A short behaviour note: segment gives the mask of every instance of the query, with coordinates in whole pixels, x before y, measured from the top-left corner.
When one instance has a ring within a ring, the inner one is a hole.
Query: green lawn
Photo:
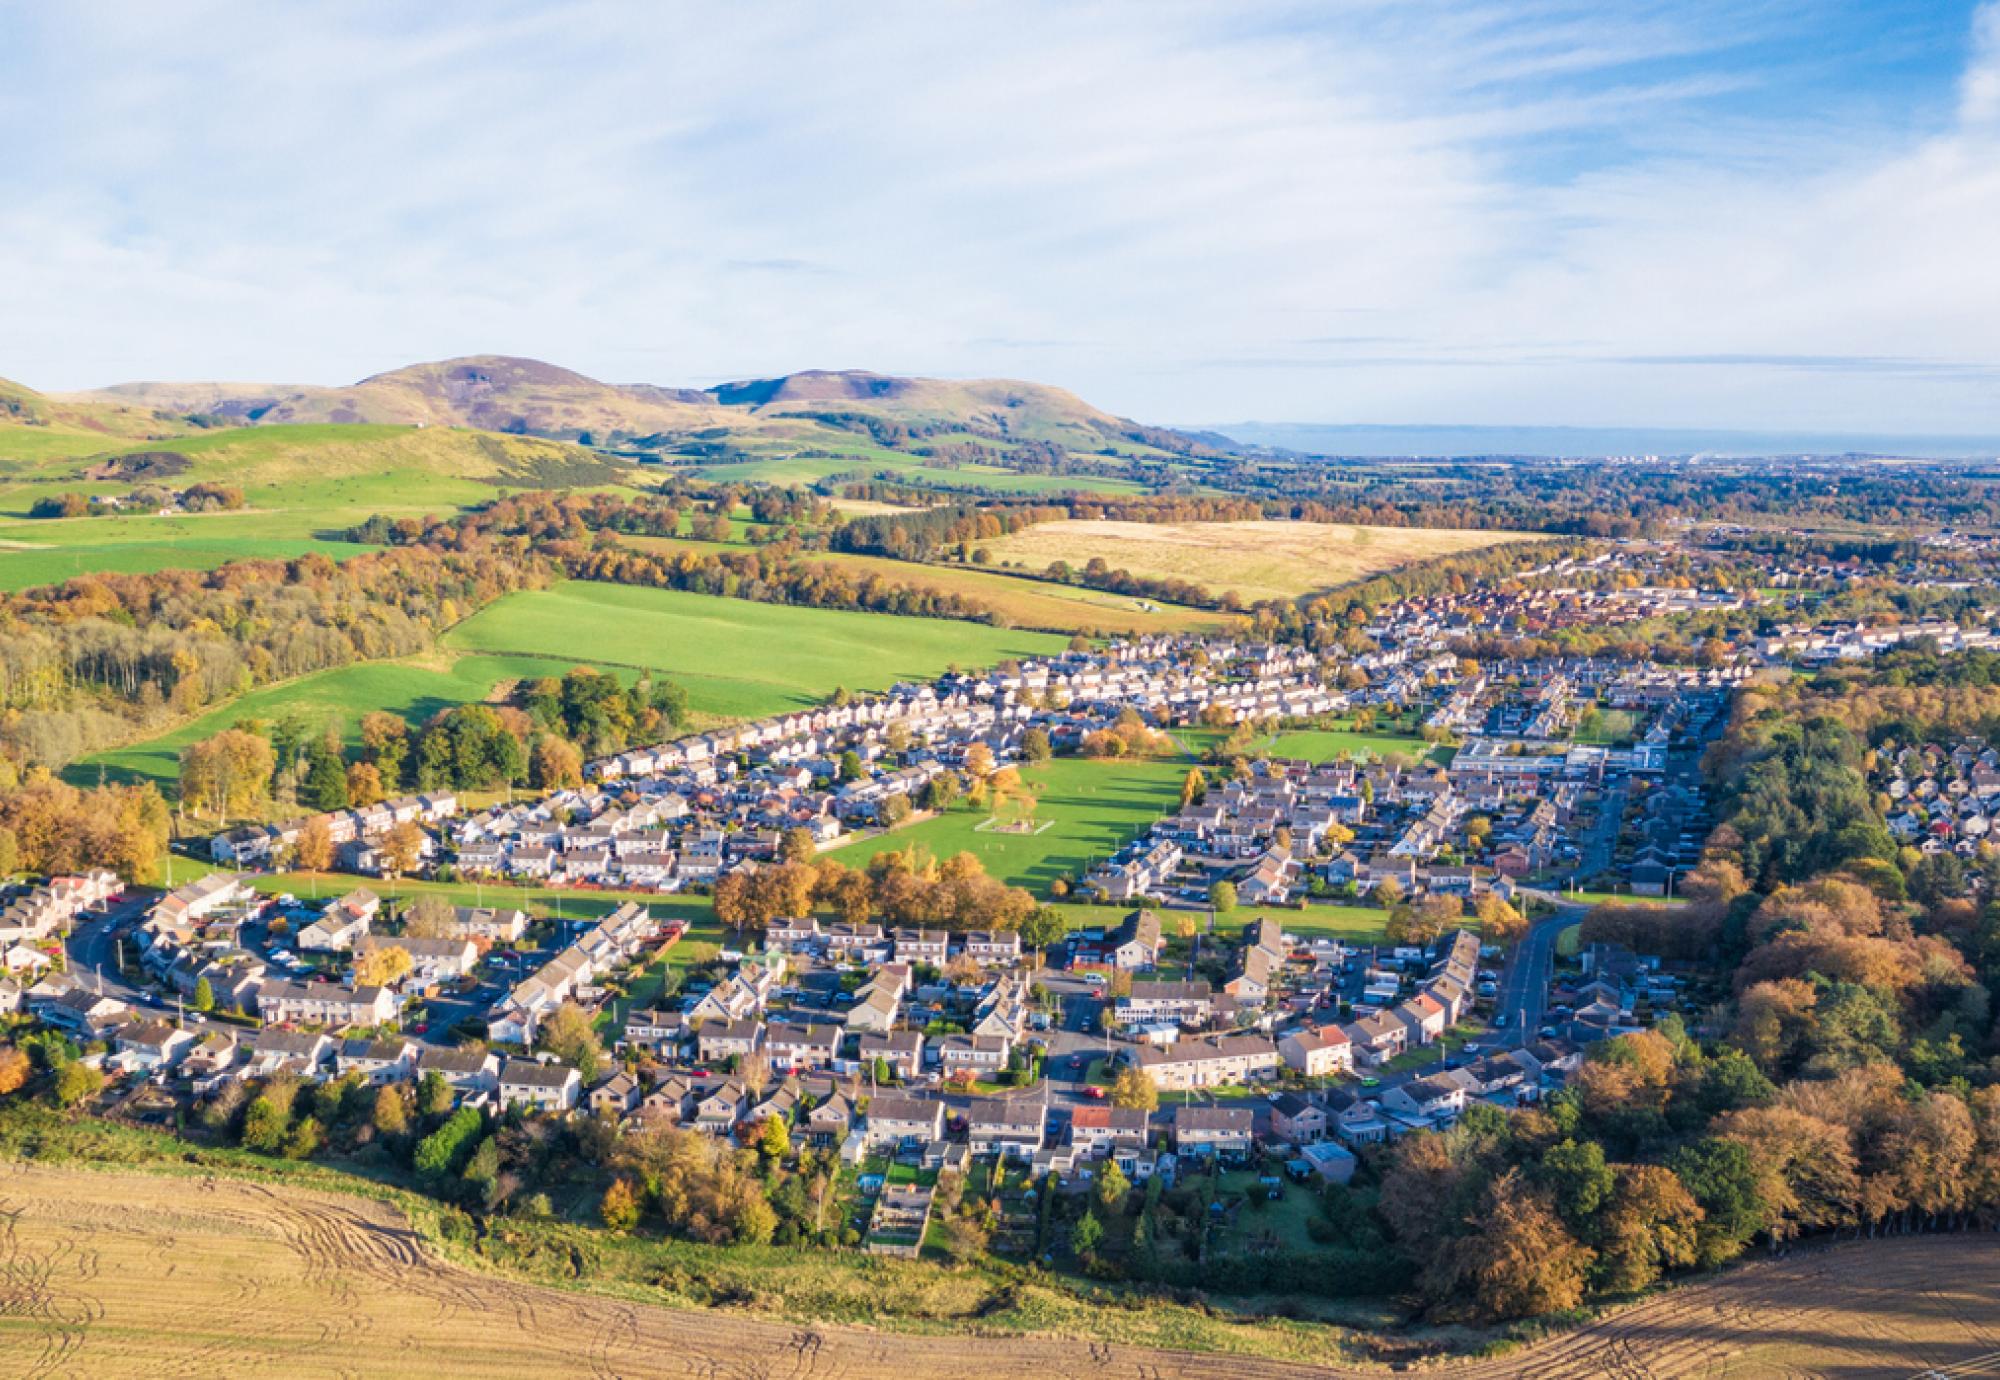
[[[881,690],[900,680],[929,680],[952,665],[985,666],[1006,658],[1054,654],[1068,645],[1060,636],[1003,630],[961,621],[803,608],[681,592],[570,581],[548,590],[511,594],[464,621],[444,639],[455,650],[582,660],[662,671],[686,686],[695,710],[730,717],[756,717],[820,703],[836,686]]]
[[[1431,745],[1418,736],[1336,730],[1305,729],[1284,732],[1257,746],[1273,757],[1302,759],[1313,762],[1329,761],[1344,751],[1356,757],[1380,757],[1397,754],[1416,760],[1428,759],[1439,764],[1448,763],[1453,749]]]
[[[1176,810],[1187,765],[1184,761],[1122,759],[1098,761],[1076,758],[1062,758],[1023,769],[1024,779],[1041,790],[1036,819],[1050,826],[1033,835],[1010,835],[979,829],[989,814],[960,806],[941,815],[852,845],[831,855],[857,869],[878,852],[921,844],[939,859],[967,851],[980,857],[991,875],[1046,896],[1048,884],[1059,877],[1077,878],[1093,859],[1102,860],[1166,813]]]

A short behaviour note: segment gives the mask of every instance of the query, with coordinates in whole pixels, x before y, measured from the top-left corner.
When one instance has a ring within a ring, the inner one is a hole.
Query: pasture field
[[[315,551],[339,561],[370,549],[366,545],[305,535],[256,535],[266,514],[242,514],[248,521],[234,525],[221,514],[178,518],[121,518],[58,520],[0,526],[0,591],[14,591],[61,582],[86,574],[137,574],[172,569],[208,570],[237,561],[252,559],[289,560]],[[89,530],[91,525],[102,526],[102,533]]]
[[[809,561],[843,568],[856,577],[875,575],[890,583],[961,595],[989,606],[1011,627],[1035,630],[1121,634],[1210,630],[1222,626],[1221,614],[965,566],[922,564],[851,552],[804,557]],[[685,536],[661,537],[620,533],[619,544],[662,556],[688,552],[697,556],[750,548],[749,530],[762,525],[740,520],[727,542],[698,541]]]
[[[207,1374],[380,1377],[656,1374],[667,1356],[676,1374],[948,1377],[963,1376],[968,1345],[994,1380],[1074,1374],[1080,1354],[1100,1377],[1350,1380],[1385,1373],[1355,1362],[1425,1360],[1443,1380],[1643,1374],[1657,1378],[1988,1374],[2000,1312],[2000,1244],[1989,1234],[1906,1237],[1796,1252],[1655,1295],[1544,1341],[1457,1363],[1437,1357],[1433,1337],[1232,1314],[1218,1299],[1199,1311],[1161,1299],[1139,1308],[1090,1303],[1051,1283],[909,1262],[766,1248],[711,1248],[496,1217],[476,1252],[465,1219],[434,1204],[318,1166],[258,1162],[239,1152],[200,1151],[150,1133],[59,1123],[21,1126],[13,1135],[105,1167],[0,1160],[0,1277],[7,1281],[0,1342],[11,1375],[120,1377]],[[726,1310],[701,1306],[716,1295],[738,1301]]]
[[[1160,524],[1099,520],[1060,520],[1036,525],[986,543],[996,560],[1039,571],[1059,559],[1079,569],[1095,557],[1137,576],[1191,580],[1217,594],[1233,591],[1246,600],[1295,597],[1412,562],[1477,549],[1534,534],[1454,529],[1390,528],[1278,521]]]
[[[93,458],[136,452],[170,452],[185,457],[189,468],[154,481],[176,489],[204,479],[242,488],[247,507],[239,512],[168,516],[137,514],[69,519],[27,519],[35,499],[62,493],[108,494],[130,492],[128,481],[84,479],[82,458],[52,454],[0,466],[0,589],[21,589],[86,573],[205,569],[246,558],[291,558],[315,550],[339,559],[368,549],[339,539],[342,532],[376,513],[398,516],[446,515],[509,488],[615,483],[638,472],[559,443],[449,429],[329,424],[226,430],[140,444],[99,436]]]
[[[988,812],[960,805],[938,815],[833,851],[828,855],[858,869],[875,854],[919,844],[939,860],[966,851],[980,857],[990,875],[1046,898],[1049,883],[1059,877],[1075,877],[1094,859],[1100,861],[1176,806],[1188,763],[1173,760],[1060,758],[1021,769],[1023,778],[1040,792],[1034,823],[1049,826],[1034,833],[1005,833],[982,827],[990,818]]]
[[[843,553],[819,558],[859,573],[873,573],[890,582],[936,589],[983,601],[1014,626],[1074,633],[1085,630],[1114,634],[1132,634],[1214,630],[1221,626],[1223,617],[1205,610],[1139,600],[1132,597],[995,572],[967,566],[915,564],[882,557]]]
[[[1009,658],[1052,654],[1066,647],[1066,640],[1053,635],[999,629],[969,622],[776,605],[692,593],[571,581],[546,590],[510,594],[459,624],[443,640],[456,651],[560,659],[657,670],[685,685],[696,710],[728,717],[754,717],[820,703],[833,688],[882,689],[900,680],[931,679],[954,663],[976,668]]]
[[[349,746],[357,746],[360,716],[371,710],[387,710],[419,723],[444,708],[486,699],[500,683],[562,673],[578,663],[559,659],[447,655],[349,665],[255,690],[152,739],[96,754],[73,765],[65,775],[81,784],[93,784],[101,772],[106,780],[152,779],[166,788],[177,778],[179,754],[184,747],[248,719],[274,720],[294,713],[315,730],[338,723]]]
[[[864,444],[828,446],[816,440],[810,454],[784,453],[751,460],[703,465],[693,472],[702,478],[720,482],[760,481],[780,485],[813,483],[831,476],[888,471],[911,482],[982,488],[997,493],[1031,493],[1077,492],[1119,494],[1145,493],[1145,486],[1128,480],[1081,475],[1067,476],[1027,474],[996,466],[970,465],[952,468],[927,465],[924,457]]]

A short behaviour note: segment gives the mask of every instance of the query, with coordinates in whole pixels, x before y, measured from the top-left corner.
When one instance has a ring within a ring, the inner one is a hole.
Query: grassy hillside
[[[361,549],[337,540],[342,531],[376,512],[400,515],[440,514],[494,497],[500,485],[521,488],[614,483],[638,477],[636,468],[565,443],[444,428],[324,425],[215,430],[136,445],[98,446],[87,458],[48,455],[0,464],[0,588],[19,589],[87,572],[206,568],[249,557],[292,557],[313,549],[338,557]],[[29,519],[26,514],[37,499],[59,493],[123,494],[134,486],[123,474],[134,457],[164,457],[172,472],[155,481],[176,488],[207,479],[243,489],[245,511],[166,517],[145,513],[71,519]]]
[[[900,680],[928,679],[954,664],[981,666],[1011,657],[1051,654],[1067,645],[1063,637],[955,621],[773,605],[666,590],[570,582],[551,589],[510,595],[458,625],[444,640],[450,649],[508,655],[584,659],[604,664],[662,671],[687,686],[695,709],[730,717],[752,717],[817,703],[835,688],[882,689]]]
[[[73,765],[66,774],[78,784],[93,784],[101,775],[107,780],[149,779],[169,787],[177,778],[179,756],[184,747],[247,719],[274,720],[294,714],[315,729],[337,725],[350,747],[357,744],[360,716],[372,710],[387,710],[419,723],[445,707],[488,699],[497,688],[521,679],[561,674],[575,664],[573,660],[445,654],[401,661],[368,663],[338,668],[257,690],[158,737],[93,756]]]
[[[172,784],[183,747],[248,718],[271,719],[295,713],[313,725],[338,724],[352,743],[362,713],[382,708],[418,722],[451,705],[488,699],[512,681],[561,673],[581,663],[602,666],[629,681],[645,668],[667,674],[686,687],[697,724],[761,716],[823,701],[835,688],[882,689],[899,680],[932,678],[954,663],[971,666],[1062,649],[1065,638],[954,621],[768,605],[715,596],[574,582],[506,597],[453,628],[439,652],[416,658],[343,667],[256,691],[159,736],[84,759],[67,773],[74,781],[145,778]]]
[[[706,390],[638,384],[612,384],[533,359],[480,355],[403,367],[341,387],[239,383],[128,383],[70,397],[73,406],[164,414],[215,414],[258,425],[371,424],[454,426],[607,444],[699,442],[758,457],[754,463],[805,462],[821,473],[792,472],[787,478],[820,478],[828,461],[837,469],[859,441],[912,450],[925,436],[980,443],[1048,442],[1083,454],[1111,449],[1129,456],[1161,457],[1198,448],[1190,440],[1113,416],[1058,388],[1016,380],[948,380],[893,377],[858,371],[815,371],[728,384]]]

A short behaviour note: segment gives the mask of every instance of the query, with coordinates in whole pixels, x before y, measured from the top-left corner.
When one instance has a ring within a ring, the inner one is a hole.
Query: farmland
[[[822,559],[858,574],[875,574],[890,582],[933,588],[983,602],[1013,626],[1074,632],[1082,630],[1105,633],[1138,634],[1212,630],[1221,624],[1221,617],[1202,610],[1143,601],[1127,596],[963,566],[918,565],[875,556],[840,554]]]
[[[105,449],[103,436],[91,460],[51,453],[0,463],[0,589],[19,589],[94,572],[136,573],[171,568],[205,569],[243,558],[292,558],[313,550],[339,558],[367,549],[339,539],[345,529],[378,512],[395,516],[440,514],[497,496],[497,486],[617,482],[628,471],[573,447],[527,438],[385,426],[316,425],[232,430]],[[239,487],[248,506],[242,511],[164,517],[151,513],[36,520],[25,516],[36,499],[60,493],[117,494],[130,491],[131,482],[82,477],[91,464],[133,450],[182,456],[188,467],[158,481],[173,488],[204,480]]]
[[[981,1372],[994,1377],[1065,1375],[1086,1344],[1093,1374],[1331,1378],[1381,1373],[1340,1364],[1361,1356],[1362,1337],[1343,1328],[1270,1320],[1251,1322],[1159,1301],[1144,1311],[1088,1304],[1045,1282],[1002,1286],[981,1273],[878,1260],[819,1261],[778,1249],[727,1251],[500,1220],[476,1256],[462,1218],[313,1167],[241,1177],[230,1157],[193,1152],[162,1174],[0,1163],[0,1276],[8,1281],[0,1348],[25,1374],[123,1377],[181,1373],[550,1375],[655,1373],[666,1355],[688,1373],[774,1373],[807,1364],[818,1375],[961,1376],[967,1343],[953,1328],[977,1329]],[[2000,1242],[1981,1234],[1894,1239],[1793,1254],[1651,1297],[1558,1337],[1478,1361],[1438,1364],[1435,1374],[1466,1380],[1621,1373],[1641,1362],[1648,1376],[1965,1373],[1992,1354],[1991,1332],[2000,1325]],[[160,1141],[136,1133],[112,1133],[86,1152],[143,1163]],[[1428,1342],[1391,1333],[1378,1339],[1382,1361],[1424,1355]],[[743,1303],[724,1314],[697,1305],[725,1289]]]
[[[956,621],[775,605],[656,589],[569,582],[548,590],[511,594],[458,625],[445,638],[446,646],[457,651],[582,661],[662,671],[686,687],[695,710],[726,717],[754,717],[818,703],[838,685],[857,690],[885,688],[896,681],[933,678],[952,664],[981,667],[1006,658],[1051,654],[1066,645],[1060,637]]]
[[[337,668],[254,691],[157,737],[88,758],[71,770],[73,779],[93,782],[101,768],[107,780],[151,779],[166,785],[174,779],[181,749],[246,719],[272,720],[295,714],[313,730],[337,724],[350,747],[357,743],[360,716],[373,709],[387,710],[419,723],[445,707],[486,699],[499,684],[519,679],[563,674],[575,661],[531,658],[450,655],[400,661],[365,663]]]
[[[362,713],[381,708],[417,722],[455,704],[487,699],[507,681],[561,674],[579,664],[599,665],[629,680],[645,668],[669,674],[686,688],[696,723],[753,717],[820,702],[839,684],[858,689],[882,688],[899,679],[931,679],[954,661],[971,666],[1061,648],[1060,640],[1043,634],[1010,632],[964,622],[769,605],[704,595],[576,582],[508,597],[457,626],[438,652],[417,658],[337,668],[255,691],[156,737],[95,755],[70,769],[74,780],[146,778],[171,783],[183,747],[245,719],[273,719],[296,713],[314,727],[337,722],[352,745]],[[720,665],[746,667],[744,675],[717,674],[702,668]]]
[[[1475,530],[1390,528],[1266,521],[1158,524],[1102,520],[1060,520],[1039,524],[987,543],[995,560],[1038,571],[1059,560],[1079,569],[1095,557],[1139,577],[1192,580],[1217,594],[1233,591],[1245,600],[1296,597],[1411,562],[1486,547],[1528,534]]]
[[[1101,860],[1178,804],[1180,787],[1189,765],[1184,762],[1132,759],[1101,761],[1064,758],[1022,769],[1023,780],[1040,791],[1035,821],[1048,826],[1033,834],[1006,834],[979,827],[991,817],[984,811],[959,806],[935,817],[856,844],[831,855],[856,868],[876,853],[917,844],[941,859],[964,851],[977,855],[992,876],[1046,896],[1048,883],[1059,877],[1076,877],[1093,859]]]

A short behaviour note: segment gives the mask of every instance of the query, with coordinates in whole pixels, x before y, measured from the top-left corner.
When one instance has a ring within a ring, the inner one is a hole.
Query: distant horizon
[[[1245,420],[1224,423],[1175,421],[1144,415],[1119,414],[1142,424],[1223,436],[1236,443],[1339,458],[1399,458],[1444,459],[1485,456],[1579,459],[1650,455],[1740,457],[1859,454],[1916,459],[2000,459],[2000,434],[1770,427],[1746,428],[1694,424],[1596,426],[1576,423],[1380,422]],[[1018,376],[986,376],[935,371],[897,372],[864,366],[806,366],[794,370],[671,378],[606,378],[544,355],[483,350],[435,359],[410,359],[343,380],[172,377],[164,373],[143,374],[72,389],[46,389],[16,374],[0,370],[0,376],[46,394],[88,394],[128,387],[228,384],[274,388],[338,389],[424,365],[483,358],[513,358],[558,368],[613,387],[713,389],[730,383],[768,380],[815,373],[968,382],[985,378],[1061,389],[1096,407],[1098,400],[1066,382]]]
[[[813,360],[865,360],[882,373],[1053,382],[1126,417],[1429,418],[1446,425],[1628,427],[1687,416],[1719,429],[1903,435],[2000,433],[2000,277],[1990,267],[2000,188],[2000,0],[1732,5],[1715,0],[1363,3],[937,5],[897,0],[866,6],[579,5],[523,0],[469,9],[211,0],[194,23],[177,7],[109,0],[10,8],[0,49],[0,123],[14,135],[0,173],[0,262],[10,285],[0,353],[51,392],[125,379],[361,379],[397,349],[421,360],[524,345],[600,379],[724,380],[792,373]]]
[[[1646,455],[1751,458],[1793,455],[1835,456],[1849,454],[1915,459],[2000,459],[2000,435],[1935,433],[1657,426],[1597,427],[1556,424],[1492,424],[1272,422],[1252,421],[1216,424],[1168,424],[1181,431],[1214,433],[1242,444],[1339,457],[1440,459],[1487,455],[1582,459]]]

